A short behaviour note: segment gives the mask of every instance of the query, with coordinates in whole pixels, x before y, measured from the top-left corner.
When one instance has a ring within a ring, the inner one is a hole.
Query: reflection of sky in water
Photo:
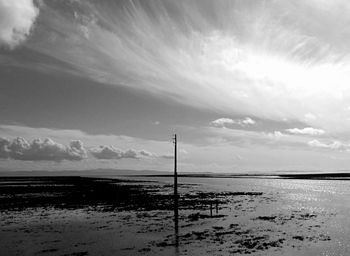
[[[232,197],[225,208],[220,209],[221,214],[228,215],[223,219],[216,219],[198,226],[189,226],[186,230],[186,218],[180,219],[180,233],[185,234],[192,232],[194,227],[197,231],[205,230],[215,224],[217,226],[229,227],[232,223],[238,225],[242,230],[249,231],[250,236],[259,238],[268,235],[272,241],[281,238],[285,239],[282,249],[275,254],[266,253],[266,255],[350,255],[350,244],[348,240],[350,233],[350,220],[348,216],[350,211],[350,181],[322,180],[264,179],[240,178],[180,178],[179,181],[181,194],[199,190],[221,192],[225,191],[238,192],[263,192],[263,196],[253,197],[244,195]],[[42,209],[38,211],[16,214],[10,220],[16,225],[38,225],[38,230],[43,227],[42,216],[48,216],[47,220],[56,219],[54,229],[58,232],[66,232],[65,229],[68,225],[72,232],[77,232],[95,234],[99,237],[105,235],[106,240],[111,238],[104,233],[108,229],[114,230],[122,225],[130,232],[129,228],[135,233],[139,230],[146,233],[145,244],[150,238],[162,241],[164,233],[155,233],[155,238],[148,237],[150,230],[157,230],[166,225],[166,232],[172,229],[172,214],[168,212],[149,212],[144,215],[139,211],[135,214],[140,214],[140,218],[131,217],[130,213],[121,213],[87,210],[63,210],[51,208],[46,210],[44,215]],[[159,185],[163,193],[171,193],[173,177],[127,177],[129,185],[137,184],[141,181],[150,181],[140,183],[151,187]],[[121,248],[131,243],[140,243],[138,236],[127,236],[128,232],[120,233],[112,231],[115,235],[113,239],[126,243]],[[290,245],[304,245],[303,249],[296,254],[288,252]],[[191,212],[182,208],[179,215],[186,216]],[[317,239],[320,235],[331,237],[329,241]],[[293,239],[295,235],[304,237],[303,242]],[[216,247],[212,240],[206,245]],[[187,247],[183,243],[180,247],[180,251]],[[273,219],[268,220],[256,217],[269,217]],[[194,246],[191,241],[188,246]],[[232,239],[240,239],[238,236]],[[70,221],[74,224],[70,226]]]
[[[350,182],[342,180],[308,180],[286,179],[267,179],[245,178],[199,178],[179,177],[179,184],[199,184],[200,186],[196,187],[197,190],[212,191],[251,191],[264,192],[265,194],[269,194],[283,201],[284,207],[288,205],[300,205],[300,207],[308,207],[343,208],[349,206],[350,208]],[[174,178],[170,177],[137,177],[136,180],[148,180],[159,181],[161,184],[168,183],[172,184]],[[185,188],[179,190],[185,191],[187,189]]]
[[[304,205],[304,207],[323,207],[331,209],[350,209],[350,181],[338,180],[308,180],[286,179],[267,179],[245,178],[199,178],[179,177],[179,184],[197,184],[200,186],[196,186],[196,190],[211,191],[230,191],[234,192],[251,191],[263,192],[268,195],[272,195],[278,199],[283,200],[283,204],[287,205],[292,204],[292,205],[299,204]],[[158,181],[162,184],[172,184],[174,178],[170,177],[128,177],[128,179],[147,180]],[[181,189],[186,192],[186,187]]]
[[[267,195],[273,197],[276,201],[271,210],[271,214],[276,211],[289,212],[296,210],[304,210],[311,212],[324,213],[324,223],[319,223],[326,233],[331,235],[332,239],[331,248],[324,248],[316,255],[349,255],[350,247],[348,240],[350,233],[350,181],[340,180],[305,180],[283,179],[199,179],[204,186],[203,187],[236,191],[259,191],[263,192]],[[327,219],[328,214],[331,214],[331,218]]]
[[[306,226],[311,222],[320,226],[320,232],[328,235],[332,238],[330,243],[321,245],[320,250],[315,254],[308,254],[307,250],[304,255],[349,255],[350,249],[350,245],[347,238],[350,237],[350,181],[342,180],[308,180],[286,179],[267,179],[245,178],[187,178],[179,177],[179,184],[200,184],[194,189],[206,191],[230,191],[235,192],[250,191],[263,192],[264,194],[260,201],[256,201],[262,212],[256,213],[268,216],[282,214],[289,217],[295,211],[300,212],[315,213],[317,218],[301,222],[304,226],[291,227],[297,232],[307,232]],[[152,180],[157,180],[163,183],[173,184],[173,177],[152,177]],[[185,192],[189,188],[184,186],[179,192]],[[145,176],[143,179],[148,180]]]
[[[319,195],[323,197],[331,195],[350,195],[350,181],[336,180],[307,180],[285,179],[270,179],[248,178],[208,178],[186,177],[178,177],[179,184],[200,184],[204,190],[212,190],[243,191],[258,191],[268,193],[294,193],[311,194],[315,196]],[[173,183],[173,177],[128,177],[128,179],[155,181],[162,183]]]

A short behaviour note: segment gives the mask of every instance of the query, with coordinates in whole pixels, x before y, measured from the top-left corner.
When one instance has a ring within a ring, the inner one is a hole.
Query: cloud
[[[99,159],[122,159],[123,157],[124,152],[123,151],[112,146],[101,146],[99,147],[90,149],[91,154],[96,158]]]
[[[11,141],[5,138],[1,138],[0,136],[0,159],[10,158],[9,157],[11,152],[9,148],[8,148],[11,143]]]
[[[39,9],[34,5],[33,0],[0,0],[0,46],[4,46],[9,47],[11,50],[26,40],[29,35],[31,31],[35,21],[39,13]]]
[[[124,158],[131,158],[138,159],[136,151],[132,150],[123,151],[119,149],[112,146],[106,146],[102,145],[102,146],[90,149],[91,154],[96,158],[99,159],[116,159],[118,160]]]
[[[350,120],[346,120],[348,115],[350,72],[350,33],[345,33],[342,24],[350,23],[349,4],[346,0],[337,1],[337,4],[324,4],[317,1],[271,1],[267,9],[263,1],[246,1],[226,0],[215,2],[215,9],[211,1],[119,1],[115,2],[105,0],[97,1],[85,1],[45,1],[45,8],[41,9],[40,27],[28,46],[31,50],[48,55],[71,65],[85,77],[114,86],[124,86],[143,91],[161,98],[209,110],[228,115],[233,113],[277,121],[294,120],[327,130],[346,131],[350,129]],[[340,120],[344,125],[339,126]]]
[[[145,150],[142,150],[138,153],[141,153],[139,154],[145,157],[155,157],[156,155],[150,152]]]
[[[287,132],[294,134],[311,135],[321,135],[325,134],[325,131],[321,129],[317,129],[310,127],[305,127],[307,128],[300,129],[298,128],[286,129]]]
[[[309,139],[305,136],[293,136],[289,134],[278,131],[258,131],[239,129],[220,129],[213,127],[207,126],[209,127],[202,127],[201,130],[194,130],[197,134],[200,133],[202,137],[197,145],[225,145],[236,146],[242,148],[246,148],[259,147],[266,148],[268,152],[271,149],[277,150],[278,149],[308,149],[306,145]]]
[[[122,153],[123,158],[137,159],[138,157],[138,152],[132,149],[130,149]]]
[[[346,152],[348,140],[341,138],[337,138],[338,142],[334,143],[334,140],[324,138],[318,143],[309,143],[313,145],[320,145],[325,148],[314,147],[314,151],[308,144],[309,137],[286,134],[278,140],[273,136],[265,132],[237,129],[220,129],[210,126],[205,127],[194,127],[179,131],[181,140],[179,146],[179,171],[201,171],[206,170],[215,172],[220,171],[236,172],[242,170],[269,171],[279,169],[287,170],[295,168],[299,170],[314,169],[324,170],[335,169],[344,169],[350,164],[350,158],[344,158],[344,162],[338,161],[329,161],[330,156],[340,156],[337,150]],[[146,169],[163,170],[172,170],[173,166],[172,155],[173,146],[169,139],[162,141],[145,140],[138,138],[123,136],[95,134],[88,134],[78,130],[65,130],[16,126],[0,125],[0,134],[11,139],[0,139],[0,158],[10,159],[10,145],[14,137],[19,135],[31,141],[39,137],[50,137],[64,145],[69,145],[69,141],[78,139],[83,141],[86,149],[99,147],[99,145],[122,145],[124,153],[133,148],[137,151],[140,161],[98,161],[88,152],[89,158],[83,161],[63,161],[59,164],[54,164],[49,161],[18,161],[6,160],[0,162],[0,169],[13,170],[80,170],[104,168],[117,168],[142,170]],[[198,137],[198,142],[191,144],[185,143],[185,137]],[[212,168],[211,163],[220,163],[219,167]],[[80,143],[73,143],[73,148],[79,148]],[[189,151],[190,157],[180,154],[184,154]],[[346,145],[343,151],[340,145]],[[334,148],[334,152],[330,152],[329,148]],[[16,145],[26,143],[22,141]],[[239,162],[240,156],[244,157]]]
[[[317,116],[313,115],[315,114],[310,113],[306,113],[304,116],[304,121],[307,122],[313,121],[317,119]]]
[[[135,151],[138,158],[161,158],[162,154],[161,152],[169,152],[172,148],[172,144],[167,140],[163,141],[157,140],[150,140],[121,135],[88,134],[80,130],[67,130],[43,128],[35,128],[24,126],[4,125],[0,125],[0,133],[4,136],[11,138],[21,136],[32,140],[38,137],[53,137],[65,144],[69,144],[70,141],[78,139],[84,142],[85,147],[94,157],[93,152],[97,155],[103,150],[112,155],[110,159],[117,159],[121,157],[135,157]],[[180,154],[185,154],[185,148],[190,147],[190,145],[182,141],[181,146],[182,147],[179,151]],[[123,150],[108,145],[121,145],[127,150]],[[5,150],[0,150],[0,154],[5,152]],[[0,148],[2,148],[2,144],[0,144]],[[118,158],[118,151],[120,156]]]
[[[350,144],[344,143],[340,141],[333,141],[328,143],[319,141],[320,140],[311,140],[313,141],[309,141],[308,144],[311,147],[321,148],[328,149],[337,150],[341,151],[345,151],[350,152]]]
[[[236,122],[232,119],[228,118],[219,118],[221,119],[217,119],[211,122],[212,125],[220,127],[224,127],[226,123],[227,124],[233,124]]]
[[[243,127],[245,126],[252,125],[256,124],[256,121],[248,117],[247,117],[243,119],[239,119],[221,118],[217,119],[211,122],[210,124],[217,127],[225,127],[225,125],[231,125],[235,124],[239,125]]]
[[[275,131],[272,133],[267,133],[266,135],[271,138],[274,139],[279,139],[285,136],[287,136],[279,131]]]
[[[238,124],[243,125],[241,126],[248,125],[252,125],[257,124],[255,123],[257,122],[252,119],[248,117],[246,117],[246,118],[242,120],[238,120]]]
[[[9,159],[31,161],[54,161],[59,162],[64,160],[77,161],[81,160],[87,157],[86,151],[84,147],[82,142],[78,140],[71,141],[69,146],[65,146],[56,142],[49,138],[42,141],[41,139],[35,139],[30,143],[22,137],[18,137],[12,140],[4,138],[0,138],[0,158],[5,159]]]
[[[144,150],[139,150],[129,149],[124,151],[113,146],[112,146],[100,145],[102,146],[92,148],[91,147],[90,152],[95,158],[100,159],[110,160],[114,159],[117,160],[129,158],[130,159],[151,158],[173,159],[173,155],[169,154],[157,154]]]
[[[138,153],[141,155],[145,157],[155,158],[172,159],[174,158],[174,155],[170,154],[159,154],[161,155],[153,153],[143,150],[142,150]],[[181,149],[179,152],[179,153],[183,154],[187,154],[189,153],[185,150]]]

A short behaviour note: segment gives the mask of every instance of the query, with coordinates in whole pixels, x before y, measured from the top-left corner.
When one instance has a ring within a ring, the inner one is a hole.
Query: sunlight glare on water
[[[350,182],[346,180],[324,180],[290,179],[266,178],[268,179],[256,178],[209,178],[187,177],[179,177],[179,184],[187,184],[199,191],[216,192],[263,192],[263,199],[270,199],[269,203],[264,203],[264,201],[258,201],[256,205],[260,211],[255,213],[265,216],[290,216],[295,212],[300,212],[318,215],[317,218],[308,220],[301,226],[289,227],[297,232],[307,233],[308,231],[304,225],[316,225],[320,227],[320,231],[332,238],[330,242],[323,242],[312,248],[299,253],[299,255],[350,255],[350,246],[348,242],[348,237],[350,237],[350,218],[347,216],[350,211]],[[169,184],[173,183],[173,177],[152,177],[153,181]],[[179,186],[180,193],[186,193],[188,188]],[[295,255],[287,252],[280,255]],[[151,179],[145,177],[141,179]]]

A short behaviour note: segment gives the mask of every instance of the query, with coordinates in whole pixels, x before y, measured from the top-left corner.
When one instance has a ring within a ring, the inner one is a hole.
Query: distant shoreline
[[[106,177],[110,178],[129,177],[174,177],[171,172],[152,171],[146,170],[142,171],[128,170],[98,170],[76,171],[65,170],[67,171],[0,171],[0,177],[72,177]],[[177,177],[184,178],[244,178],[267,179],[298,179],[321,180],[350,180],[350,172],[317,172],[295,173],[286,171],[285,173],[281,172],[275,173],[235,173],[231,174],[227,173],[179,173]]]
[[[179,174],[178,177],[199,178],[247,178],[268,179],[301,179],[324,180],[350,180],[350,173],[311,173],[313,174],[307,173],[309,174],[277,174],[279,175],[273,174]],[[174,177],[170,174],[168,175],[131,175],[127,177]]]

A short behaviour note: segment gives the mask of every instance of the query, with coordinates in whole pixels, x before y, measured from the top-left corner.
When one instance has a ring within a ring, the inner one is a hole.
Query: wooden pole
[[[175,233],[178,234],[178,191],[177,172],[177,136],[175,133],[174,138],[174,213],[175,229]]]

